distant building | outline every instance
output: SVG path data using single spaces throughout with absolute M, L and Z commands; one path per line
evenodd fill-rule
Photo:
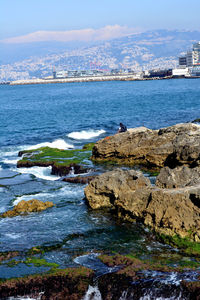
M 147 77 L 153 78 L 157 77 L 158 78 L 168 77 L 172 76 L 172 69 L 166 69 L 164 70 L 150 70 L 149 72 L 149 76 Z
M 179 57 L 179 66 L 187 66 L 187 60 L 186 56 L 181 56 L 183 57 Z
M 172 70 L 172 73 L 173 77 L 186 77 L 190 75 L 189 70 L 190 69 L 186 67 L 182 68 L 184 67 L 178 67 L 180 68 L 176 68 Z
M 194 77 L 198 76 L 199 78 L 200 76 L 200 65 L 199 65 L 192 67 L 190 70 L 190 75 Z
M 61 70 L 63 71 L 59 71 L 55 72 L 54 70 L 53 74 L 53 78 L 56 79 L 57 77 L 57 79 L 61 78 L 65 78 L 68 77 L 68 71 L 67 71 Z
M 188 51 L 186 55 L 184 56 L 179 57 L 179 66 L 193 67 L 196 66 L 200 65 L 200 42 L 198 42 L 194 44 L 193 45 L 192 51 Z

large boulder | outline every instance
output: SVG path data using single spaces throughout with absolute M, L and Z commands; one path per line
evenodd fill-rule
M 142 127 L 131 129 L 124 133 L 120 133 L 98 141 L 93 148 L 92 157 L 93 161 L 116 161 L 119 163 L 123 163 L 135 165 L 144 165 L 149 168 L 157 167 L 160 168 L 164 166 L 177 167 L 175 166 L 185 164 L 195 166 L 200 164 L 200 125 L 189 123 L 185 124 L 179 124 L 158 130 L 152 130 Z
M 85 196 L 91 208 L 95 209 L 105 207 L 110 207 L 115 209 L 117 216 L 130 221 L 139 220 L 160 234 L 173 235 L 178 235 L 182 237 L 188 237 L 194 241 L 200 242 L 200 196 L 199 169 L 190 170 L 182 167 L 175 170 L 164 169 L 163 173 L 169 172 L 169 180 L 166 176 L 166 181 L 160 179 L 156 181 L 158 186 L 152 186 L 148 178 L 144 177 L 142 173 L 132 170 L 119 170 L 108 172 L 98 176 L 93 180 L 89 184 L 85 189 Z M 181 177 L 185 178 L 191 174 L 194 173 L 192 178 L 187 177 L 185 185 Z M 178 178 L 177 182 L 173 179 L 173 175 Z
M 195 187 L 192 186 L 183 188 L 171 189 L 162 189 L 156 188 L 152 190 L 149 203 L 143 214 L 145 216 L 143 220 L 144 224 L 149 226 L 154 229 L 158 233 L 172 236 L 176 234 L 183 238 L 188 237 L 192 240 L 200 242 L 200 185 Z
M 89 184 L 85 189 L 85 196 L 87 200 L 90 207 L 94 209 L 105 207 L 116 207 L 117 202 L 120 206 L 121 201 L 121 197 L 127 197 L 128 193 L 135 193 L 136 190 L 141 190 L 141 193 L 144 188 L 150 188 L 151 185 L 149 179 L 144 177 L 144 176 L 141 172 L 133 170 L 124 170 L 118 169 L 113 171 L 107 172 L 95 177 Z M 127 201 L 123 201 L 124 205 L 127 205 Z

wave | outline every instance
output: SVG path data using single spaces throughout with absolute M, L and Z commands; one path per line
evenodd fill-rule
M 106 131 L 102 129 L 100 130 L 93 130 L 85 131 L 85 130 L 78 132 L 72 132 L 67 135 L 70 138 L 78 140 L 90 139 L 98 136 L 106 132 Z
M 41 143 L 34 145 L 26 147 L 27 151 L 28 150 L 36 149 L 42 147 L 47 147 L 54 148 L 63 149 L 65 150 L 74 148 L 74 146 L 65 142 L 63 139 L 58 139 L 52 142 L 47 142 Z
M 12 164 L 16 165 L 18 161 L 20 158 L 16 159 L 12 159 L 6 158 L 2 160 L 3 163 L 8 164 Z M 1 171 L 1 166 L 0 169 Z
M 23 174 L 31 174 L 37 177 L 38 178 L 44 179 L 46 180 L 50 180 L 54 181 L 59 179 L 60 177 L 53 175 L 51 175 L 51 166 L 49 167 L 40 167 L 34 166 L 36 167 L 26 168 L 22 168 L 18 169 L 19 172 Z
M 15 206 L 16 205 L 21 201 L 23 200 L 27 201 L 35 198 L 42 201 L 44 200 L 45 201 L 50 199 L 54 198 L 57 200 L 60 196 L 65 198 L 66 199 L 70 199 L 74 197 L 83 198 L 84 194 L 82 187 L 77 187 L 75 188 L 68 185 L 65 185 L 65 186 L 55 191 L 44 192 L 40 192 L 35 194 L 31 194 L 19 196 L 13 201 L 13 205 Z

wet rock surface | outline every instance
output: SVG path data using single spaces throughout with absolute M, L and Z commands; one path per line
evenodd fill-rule
M 96 161 L 115 161 L 119 163 L 124 163 L 134 165 L 143 165 L 150 169 L 156 167 L 160 168 L 164 166 L 175 167 L 179 165 L 185 165 L 195 166 L 199 165 L 200 161 L 199 148 L 200 150 L 200 126 L 192 123 L 188 123 L 184 124 L 179 124 L 158 130 L 152 130 L 142 127 L 131 129 L 124 133 L 117 134 L 108 138 L 98 141 L 93 148 L 92 159 Z
M 94 176 L 77 176 L 73 177 L 67 177 L 63 179 L 63 181 L 71 183 L 82 184 L 86 184 L 88 183 L 96 177 Z
M 77 268 L 70 268 L 63 270 L 58 271 L 53 274 L 45 274 L 41 275 L 29 276 L 26 278 L 21 278 L 8 280 L 0 283 L 0 299 L 6 299 L 11 296 L 28 295 L 32 297 L 38 297 L 41 292 L 41 300 L 47 300 L 54 299 L 61 300 L 65 299 L 70 300 L 80 300 L 85 294 L 87 290 L 88 286 L 91 281 L 93 276 L 93 272 L 89 269 L 82 267 Z
M 87 173 L 88 171 L 88 169 L 82 166 L 75 164 L 70 164 L 69 166 L 53 164 L 52 166 L 52 170 L 51 174 L 53 175 L 64 176 L 70 174 L 70 173 L 77 174 Z
M 125 300 L 134 299 L 148 299 L 181 299 L 185 300 L 190 299 L 197 299 L 200 295 L 199 283 L 198 278 L 199 274 L 197 271 L 194 276 L 195 281 L 186 281 L 182 278 L 187 278 L 187 275 L 184 270 L 174 268 L 170 268 L 165 265 L 159 265 L 159 263 L 152 264 L 147 262 L 143 262 L 136 258 L 130 258 L 121 255 L 107 256 L 109 255 L 104 255 L 99 258 L 105 263 L 110 266 L 117 265 L 121 266 L 120 270 L 111 274 L 106 274 L 99 278 L 98 285 L 100 291 L 103 299 L 127 299 Z

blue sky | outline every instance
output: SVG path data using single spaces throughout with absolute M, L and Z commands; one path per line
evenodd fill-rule
M 75 32 L 77 39 L 83 34 L 90 34 L 90 38 L 95 38 L 96 30 L 103 29 L 103 31 L 96 33 L 103 37 L 107 29 L 111 30 L 112 35 L 116 29 L 119 35 L 121 30 L 123 34 L 136 31 L 142 31 L 154 29 L 173 29 L 200 30 L 200 0 L 108 0 L 0 0 L 0 40 L 21 36 L 25 36 L 40 31 L 40 40 L 42 40 L 48 32 L 70 32 L 71 36 Z M 39 34 L 36 35 L 30 35 L 28 39 L 29 41 L 38 39 Z M 84 31 L 86 29 L 91 29 L 95 31 L 89 33 Z M 69 34 L 64 37 L 69 39 Z

